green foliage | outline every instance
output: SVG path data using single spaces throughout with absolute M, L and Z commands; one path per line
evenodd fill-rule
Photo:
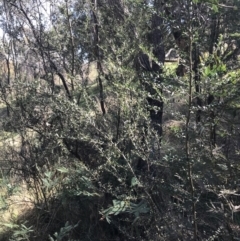
M 53 237 L 49 236 L 49 241 L 62 241 L 63 239 L 63 238 L 67 237 L 72 230 L 78 226 L 78 224 L 74 225 L 70 225 L 69 222 L 66 222 L 64 227 L 61 228 L 59 232 L 55 232 L 53 236 L 55 237 Z M 69 239 L 67 240 L 69 241 L 73 241 L 75 240 Z
M 184 2 L 170 1 L 159 5 L 157 0 L 147 5 L 145 1 L 96 1 L 91 4 L 81 1 L 68 1 L 52 4 L 49 26 L 45 26 L 41 14 L 42 5 L 31 1 L 19 3 L 5 1 L 3 6 L 6 35 L 9 39 L 3 39 L 3 52 L 14 65 L 14 74 L 1 73 L 1 99 L 9 112 L 0 128 L 13 132 L 17 140 L 13 144 L 6 142 L 1 152 L 1 161 L 10 176 L 1 178 L 0 211 L 5 212 L 9 207 L 8 198 L 17 191 L 15 182 L 23 183 L 33 198 L 33 207 L 16 220 L 2 224 L 12 232 L 7 236 L 14 240 L 49 240 L 53 241 L 76 240 L 151 240 L 233 240 L 239 236 L 232 227 L 239 224 L 239 216 L 234 211 L 238 205 L 239 137 L 239 68 L 238 11 L 232 13 L 231 3 L 226 1 L 226 6 L 215 0 Z M 182 74 L 176 74 L 177 64 L 162 64 L 164 57 L 163 45 L 177 49 L 181 57 L 179 61 L 184 70 Z M 26 56 L 23 62 L 18 56 Z M 35 10 L 28 12 L 28 6 Z M 26 30 L 20 26 L 30 26 Z
M 32 226 L 26 226 L 27 222 L 25 222 L 21 224 L 20 225 L 11 223 L 3 223 L 3 225 L 11 230 L 12 234 L 9 240 L 10 241 L 29 241 L 30 239 L 30 233 L 33 232 Z
M 149 212 L 150 210 L 147 206 L 147 202 L 143 200 L 140 203 L 136 204 L 133 203 L 129 201 L 127 201 L 113 200 L 113 206 L 107 209 L 102 212 L 103 217 L 106 218 L 107 222 L 109 223 L 111 222 L 110 217 L 110 215 L 118 215 L 122 213 L 126 213 L 134 214 L 135 218 L 134 220 L 135 220 L 139 219 L 140 215 L 141 214 L 145 214 Z

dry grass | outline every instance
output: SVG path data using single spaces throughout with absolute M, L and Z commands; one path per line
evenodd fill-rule
M 0 211 L 1 218 L 0 225 L 0 240 L 5 241 L 3 240 L 7 240 L 6 237 L 11 230 L 16 227 L 16 226 L 19 221 L 20 216 L 22 221 L 23 219 L 24 221 L 24 214 L 32 210 L 34 206 L 34 201 L 33 203 L 32 196 L 28 191 L 26 186 L 22 183 L 20 183 L 18 187 L 13 187 L 8 184 L 7 186 L 1 185 L 0 190 L 0 196 L 5 199 L 4 200 L 4 204 L 5 208 L 2 208 Z M 9 195 L 9 190 L 7 190 L 11 188 L 13 188 L 15 193 L 11 195 Z
M 26 185 L 21 182 L 15 182 L 14 180 L 6 179 L 5 178 L 3 173 L 5 169 L 9 169 L 7 162 L 3 160 L 0 164 L 1 168 L 0 181 L 0 214 L 1 218 L 0 223 L 0 240 L 8 240 L 7 237 L 12 228 L 16 227 L 19 217 L 23 218 L 25 213 L 26 213 L 33 209 L 34 205 L 32 198 L 35 195 L 31 195 L 27 189 Z M 21 148 L 21 137 L 17 133 L 9 132 L 4 131 L 0 122 L 0 153 L 4 154 L 4 148 L 13 149 L 17 151 Z M 0 102 L 0 118 L 3 120 L 8 118 L 7 113 L 6 106 Z M 33 138 L 35 134 L 30 131 L 27 131 L 28 138 Z

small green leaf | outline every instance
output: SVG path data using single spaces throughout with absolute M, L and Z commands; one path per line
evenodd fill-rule
M 12 223 L 0 223 L 4 226 L 12 229 L 13 228 L 17 228 L 20 226 Z
M 42 179 L 44 186 L 48 188 L 50 187 L 50 184 L 48 180 L 44 178 L 45 179 Z
M 216 13 L 218 12 L 218 6 L 214 4 L 212 6 L 213 11 Z
M 70 171 L 68 169 L 64 167 L 61 167 L 57 169 L 59 172 L 64 173 L 68 173 Z
M 52 172 L 50 171 L 43 174 L 45 175 L 45 176 L 50 179 L 52 175 Z
M 133 187 L 137 185 L 138 186 L 140 186 L 140 184 L 139 180 L 135 177 L 134 176 L 131 180 L 131 186 Z

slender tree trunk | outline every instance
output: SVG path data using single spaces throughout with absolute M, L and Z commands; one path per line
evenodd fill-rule
M 103 116 L 106 113 L 104 100 L 104 96 L 103 85 L 101 75 L 103 75 L 103 70 L 101 60 L 99 45 L 99 25 L 97 17 L 98 9 L 98 0 L 92 0 L 93 9 L 92 12 L 93 19 L 93 23 L 94 45 L 94 56 L 96 60 L 97 64 L 98 80 L 99 88 L 100 100 L 100 104 Z
M 193 59 L 193 69 L 194 77 L 195 87 L 195 91 L 197 96 L 196 98 L 196 102 L 198 109 L 196 115 L 196 123 L 198 124 L 201 120 L 201 108 L 203 104 L 202 102 L 203 102 L 200 96 L 201 92 L 201 90 L 200 81 L 201 81 L 199 68 L 200 60 L 200 56 L 199 47 L 197 43 L 194 44 L 193 54 L 194 58 Z
M 74 37 L 72 27 L 71 18 L 70 20 L 69 10 L 68 1 L 66 1 L 67 18 L 68 24 L 68 30 L 70 34 L 70 41 L 72 58 L 71 61 L 71 85 L 72 91 L 74 91 L 74 87 L 73 78 L 75 70 L 75 48 Z
M 193 179 L 193 162 L 192 164 L 190 149 L 191 151 L 190 142 L 191 144 L 189 129 L 191 115 L 192 103 L 192 99 L 193 79 L 193 70 L 194 66 L 193 63 L 193 59 L 192 52 L 193 54 L 192 48 L 193 42 L 193 38 L 191 35 L 189 38 L 189 67 L 190 71 L 189 73 L 188 94 L 188 110 L 186 118 L 186 131 L 185 129 L 186 134 L 185 143 L 186 157 L 188 165 L 188 176 L 191 193 L 192 212 L 193 222 L 194 237 L 194 241 L 197 241 L 197 234 L 198 234 L 196 206 L 195 195 L 195 189 Z
M 219 35 L 220 21 L 219 17 L 215 14 L 212 19 L 211 30 L 210 40 L 209 53 L 211 55 L 213 55 L 214 49 L 218 41 Z M 216 127 L 215 118 L 215 114 L 214 110 L 211 110 L 210 113 L 210 141 L 212 146 L 214 147 L 216 144 Z M 214 99 L 214 96 L 211 94 L 213 93 L 209 93 L 207 104 L 210 105 Z M 213 67 L 213 63 L 211 61 L 210 66 L 211 69 Z
M 152 30 L 149 37 L 149 41 L 150 43 L 153 47 L 153 51 L 152 51 L 154 56 L 158 61 L 159 63 L 155 63 L 155 61 L 152 61 L 151 66 L 151 71 L 156 73 L 157 75 L 161 74 L 162 70 L 160 65 L 158 64 L 161 63 L 164 64 L 165 58 L 165 53 L 162 41 L 162 33 L 160 29 L 163 19 L 157 15 L 159 14 L 154 14 L 152 17 L 152 27 L 151 25 Z M 152 108 L 150 111 L 150 116 L 154 127 L 157 131 L 160 138 L 161 138 L 162 134 L 162 130 L 163 110 L 163 106 L 164 104 L 162 98 L 159 96 L 156 97 L 158 98 L 150 97 L 147 99 L 149 104 Z M 150 86 L 149 93 L 150 91 L 151 96 L 157 95 L 156 94 L 156 90 L 154 89 Z M 156 77 L 155 81 L 159 86 L 161 83 L 161 79 L 160 77 Z

